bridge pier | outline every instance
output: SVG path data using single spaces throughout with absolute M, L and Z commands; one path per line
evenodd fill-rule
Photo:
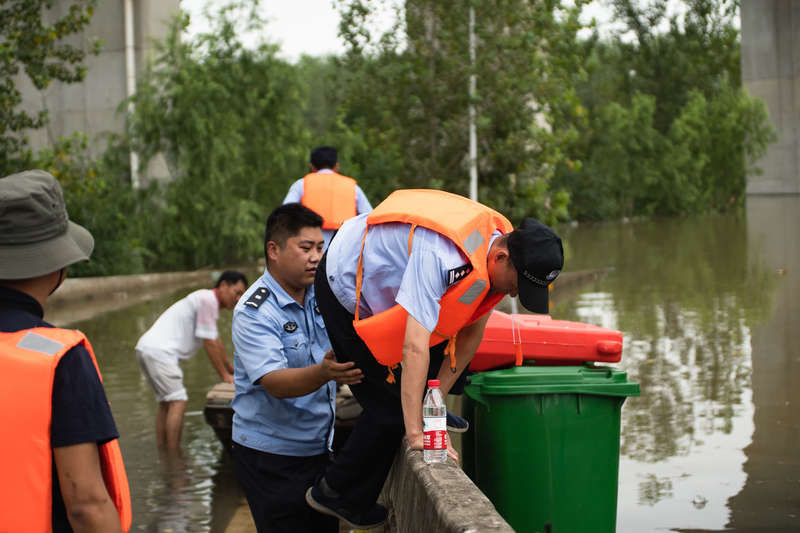
M 743 84 L 752 96 L 762 98 L 766 103 L 771 120 L 778 134 L 778 141 L 771 146 L 759 164 L 764 174 L 748 176 L 747 194 L 754 195 L 785 194 L 800 194 L 800 132 L 797 125 L 800 120 L 800 3 L 793 0 L 743 0 L 741 4 L 741 60 Z

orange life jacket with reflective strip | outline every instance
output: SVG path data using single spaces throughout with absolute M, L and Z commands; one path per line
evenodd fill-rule
M 310 173 L 303 178 L 303 192 L 301 203 L 323 217 L 322 228 L 328 230 L 336 230 L 340 228 L 343 222 L 357 214 L 356 189 L 356 180 L 336 173 Z
M 51 443 L 52 393 L 55 370 L 62 356 L 79 343 L 84 345 L 97 369 L 97 363 L 91 346 L 83 333 L 75 330 L 42 327 L 10 332 L 0 332 L 0 427 L 12 431 L 0 446 L 0 470 L 4 479 L 0 484 L 0 531 L 52 532 L 52 450 Z M 128 482 L 118 442 L 116 438 L 98 447 L 104 480 L 110 496 L 119 513 L 122 530 L 126 533 L 131 527 L 132 513 Z
M 473 270 L 446 291 L 440 302 L 439 319 L 430 340 L 430 346 L 449 340 L 445 354 L 450 355 L 451 367 L 455 370 L 455 337 L 460 329 L 474 322 L 487 313 L 503 298 L 503 294 L 489 294 L 490 282 L 487 267 L 487 257 L 491 235 L 496 229 L 505 234 L 513 230 L 512 225 L 503 215 L 488 207 L 458 195 L 438 190 L 399 190 L 394 192 L 371 212 L 368 218 L 357 269 L 356 284 L 357 301 L 354 328 L 378 362 L 391 368 L 403 360 L 402 349 L 408 312 L 398 304 L 382 312 L 362 320 L 358 316 L 363 273 L 362 264 L 366 236 L 372 226 L 390 222 L 411 223 L 408 248 L 410 254 L 415 227 L 421 226 L 437 232 L 453 241 L 469 260 Z M 387 381 L 393 382 L 391 371 Z

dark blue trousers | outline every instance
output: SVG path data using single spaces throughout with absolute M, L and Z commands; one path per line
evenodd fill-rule
M 308 506 L 305 500 L 306 490 L 316 482 L 323 472 L 329 461 L 328 454 L 306 457 L 285 456 L 267 453 L 233 443 L 232 449 L 238 480 L 245 493 L 258 533 L 315 533 L 319 532 L 338 533 L 339 529 L 338 519 L 317 512 Z

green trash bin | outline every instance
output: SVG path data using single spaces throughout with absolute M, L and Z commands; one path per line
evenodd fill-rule
M 566 533 L 614 533 L 616 525 L 621 407 L 626 397 L 640 395 L 639 384 L 627 382 L 626 373 L 609 367 L 553 366 L 546 367 L 522 366 L 473 375 L 466 389 L 463 413 L 470 421 L 470 429 L 462 440 L 462 463 L 465 471 L 494 504 L 498 511 L 517 532 Z

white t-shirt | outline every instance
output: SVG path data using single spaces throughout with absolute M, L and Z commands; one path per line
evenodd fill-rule
M 217 322 L 219 314 L 219 303 L 213 290 L 207 289 L 201 289 L 191 293 L 168 308 L 144 334 L 139 340 L 136 346 L 136 350 L 153 355 L 157 355 L 179 359 L 186 359 L 192 356 L 200 347 L 204 339 L 213 340 L 219 337 L 217 326 Z

